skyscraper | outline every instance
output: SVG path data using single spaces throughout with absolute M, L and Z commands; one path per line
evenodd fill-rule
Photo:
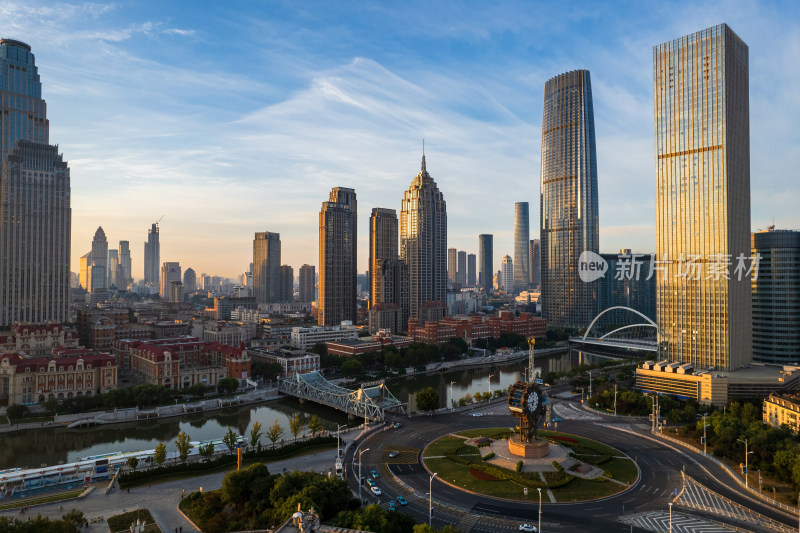
M 280 302 L 292 302 L 294 299 L 294 273 L 293 268 L 289 265 L 282 265 L 280 269 Z
M 315 267 L 312 265 L 305 264 L 300 267 L 299 274 L 299 302 L 308 303 L 315 300 L 315 288 L 316 282 Z
M 513 261 L 510 256 L 507 255 L 502 258 L 502 274 L 501 278 L 502 290 L 507 294 L 512 294 L 514 287 L 514 278 Z
M 538 290 L 541 280 L 541 247 L 539 239 L 530 240 L 529 248 L 530 254 L 530 285 L 531 289 Z
M 90 286 L 90 279 L 89 275 L 91 267 L 91 251 L 90 251 L 80 257 L 80 263 L 79 284 L 83 289 L 88 291 Z
M 494 283 L 493 256 L 493 235 L 489 234 L 481 234 L 479 237 L 479 285 L 486 293 L 490 293 L 493 289 Z
M 422 319 L 421 309 L 427 302 L 439 302 L 446 306 L 447 274 L 447 224 L 446 203 L 435 182 L 426 169 L 425 157 L 423 152 L 421 170 L 405 192 L 401 205 L 400 229 L 401 237 L 401 255 L 409 269 L 409 318 Z
M 472 288 L 476 287 L 476 254 L 467 254 L 467 286 Z
M 587 327 L 598 313 L 597 289 L 594 284 L 581 281 L 578 271 L 579 258 L 584 251 L 598 252 L 598 204 L 595 135 L 590 73 L 586 70 L 576 70 L 559 75 L 547 81 L 544 90 L 540 194 L 541 262 L 541 290 L 542 316 L 552 326 L 579 328 Z
M 280 234 L 269 232 L 256 232 L 253 243 L 253 275 L 254 295 L 258 304 L 273 303 L 280 301 L 281 251 Z
M 117 268 L 119 264 L 119 257 L 117 249 L 108 249 L 107 272 L 107 285 L 109 288 L 113 286 L 118 288 L 117 272 Z
M 148 233 L 148 237 L 144 247 L 144 278 L 145 284 L 152 286 L 159 286 L 160 282 L 159 276 L 160 262 L 160 252 L 159 227 L 157 223 L 153 223 Z
M 181 268 L 179 262 L 164 262 L 161 268 L 160 283 L 160 294 L 163 300 L 171 300 L 173 295 L 178 293 L 171 293 L 173 281 L 181 284 L 181 297 L 182 295 L 182 277 Z
M 530 281 L 530 255 L 529 222 L 529 206 L 528 202 L 516 202 L 515 207 L 514 240 L 514 255 L 513 259 L 514 267 L 514 293 L 518 293 L 528 288 Z
M 462 287 L 466 286 L 466 281 L 467 255 L 466 251 L 458 251 L 457 260 L 457 269 L 456 280 L 460 285 Z
M 188 268 L 184 271 L 183 278 L 183 289 L 185 294 L 190 294 L 196 291 L 197 283 L 197 279 L 196 272 L 192 268 Z
M 375 298 L 376 273 L 378 269 L 378 261 L 398 258 L 398 219 L 395 209 L 373 208 L 369 222 L 369 259 L 370 307 L 379 301 Z
M 46 116 L 46 104 L 41 95 L 41 85 L 34 57 L 28 44 L 9 39 L 0 39 L 0 327 L 7 327 L 16 322 L 67 322 L 69 318 L 70 247 L 71 225 L 70 190 L 70 171 L 57 146 L 49 146 L 49 123 Z
M 797 362 L 800 355 L 800 231 L 784 230 L 776 230 L 771 226 L 767 231 L 760 231 L 752 234 L 752 256 L 760 255 L 757 278 L 752 280 L 753 338 L 753 358 L 758 361 L 781 364 L 792 364 Z
M 355 191 L 350 188 L 336 187 L 331 190 L 329 201 L 323 202 L 319 217 L 319 241 L 320 269 L 318 311 L 318 324 L 325 326 L 339 325 L 344 320 L 356 322 L 357 311 L 357 203 Z
M 132 267 L 129 243 L 129 241 L 119 241 L 119 260 L 123 270 L 123 280 L 121 280 L 122 288 L 126 288 L 132 283 L 132 272 L 131 267 Z
M 447 272 L 448 284 L 451 288 L 457 281 L 457 277 L 458 268 L 457 264 L 458 250 L 455 248 L 449 248 L 447 251 Z
M 752 320 L 750 275 L 739 281 L 736 275 L 708 277 L 712 263 L 736 262 L 739 255 L 750 257 L 750 184 L 748 47 L 725 23 L 654 47 L 654 81 L 657 257 L 664 271 L 657 276 L 657 313 L 659 358 L 693 364 L 696 368 L 737 369 L 752 360 Z M 699 273 L 690 263 L 703 267 Z
M 94 236 L 92 243 L 90 278 L 90 292 L 95 292 L 101 289 L 107 289 L 107 273 L 108 241 L 102 227 L 98 227 Z

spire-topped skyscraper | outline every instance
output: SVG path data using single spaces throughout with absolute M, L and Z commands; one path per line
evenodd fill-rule
M 447 224 L 446 203 L 436 184 L 427 171 L 423 144 L 423 153 L 420 171 L 404 194 L 401 204 L 400 224 L 401 246 L 400 255 L 405 261 L 409 271 L 409 317 L 413 319 L 422 319 L 421 309 L 429 302 L 446 302 L 447 277 Z
M 70 243 L 71 222 L 69 169 L 57 147 L 49 145 L 49 123 L 46 116 L 46 103 L 41 97 L 41 85 L 31 46 L 13 39 L 0 39 L 0 328 L 8 327 L 15 322 L 67 322 L 69 317 Z

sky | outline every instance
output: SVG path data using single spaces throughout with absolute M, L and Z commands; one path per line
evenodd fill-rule
M 424 138 L 427 168 L 448 202 L 448 246 L 478 254 L 478 234 L 494 234 L 495 271 L 505 254 L 513 255 L 514 202 L 529 201 L 531 238 L 538 238 L 541 119 L 544 82 L 558 74 L 581 67 L 591 71 L 597 141 L 600 251 L 612 253 L 623 247 L 646 253 L 655 252 L 655 180 L 653 139 L 652 46 L 726 21 L 749 46 L 752 226 L 755 231 L 774 223 L 780 228 L 800 229 L 800 129 L 796 127 L 800 113 L 800 10 L 794 2 L 720 1 L 664 2 L 408 1 L 314 2 L 310 1 L 192 2 L 136 1 L 102 3 L 5 0 L 0 5 L 0 36 L 24 41 L 32 46 L 48 107 L 51 144 L 58 144 L 71 168 L 72 214 L 72 270 L 76 272 L 98 226 L 102 226 L 113 248 L 119 240 L 130 240 L 134 278 L 143 276 L 143 245 L 151 224 L 160 218 L 161 258 L 206 274 L 233 277 L 249 268 L 254 232 L 280 232 L 284 265 L 318 264 L 318 212 L 333 186 L 354 187 L 358 196 L 359 271 L 367 270 L 369 213 L 373 207 L 399 208 L 403 193 L 419 170 Z

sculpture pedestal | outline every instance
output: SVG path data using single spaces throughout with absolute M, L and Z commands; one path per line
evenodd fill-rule
M 508 442 L 509 452 L 514 455 L 525 458 L 541 458 L 547 456 L 549 452 L 549 445 L 548 441 L 541 439 L 537 439 L 531 442 L 522 442 L 519 435 L 514 435 Z

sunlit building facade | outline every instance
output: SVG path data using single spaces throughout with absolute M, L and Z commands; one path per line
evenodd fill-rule
M 750 257 L 750 188 L 748 47 L 725 23 L 654 47 L 654 83 L 657 258 L 663 271 L 657 273 L 657 321 L 660 359 L 691 364 L 700 369 L 730 370 L 742 367 L 752 359 L 751 281 L 749 274 L 740 281 L 726 262 L 736 263 L 737 256 Z M 724 275 L 714 275 L 711 263 L 722 263 Z
M 514 255 L 513 259 L 514 271 L 514 293 L 518 293 L 528 288 L 530 281 L 530 255 L 529 222 L 529 206 L 528 202 L 517 202 L 515 205 L 514 240 Z
M 380 269 L 379 262 L 398 258 L 398 220 L 396 211 L 392 209 L 380 208 L 373 208 L 371 214 L 369 222 L 369 259 L 370 291 L 370 307 L 381 301 L 375 297 L 378 292 L 376 288 L 377 279 L 376 274 Z
M 540 189 L 541 267 L 541 290 L 542 316 L 550 326 L 577 328 L 587 327 L 599 311 L 596 283 L 583 283 L 578 272 L 580 255 L 585 251 L 598 252 L 599 240 L 597 173 L 594 120 L 590 74 L 588 70 L 577 70 L 558 75 L 545 83 L 543 108 Z
M 253 243 L 253 280 L 254 296 L 259 304 L 273 303 L 280 301 L 281 259 L 281 247 L 280 234 L 272 232 L 256 232 Z
M 318 311 L 318 323 L 322 326 L 337 326 L 343 321 L 357 322 L 357 203 L 355 191 L 351 188 L 337 187 L 330 192 L 329 201 L 323 202 L 319 217 L 319 246 L 320 268 Z

